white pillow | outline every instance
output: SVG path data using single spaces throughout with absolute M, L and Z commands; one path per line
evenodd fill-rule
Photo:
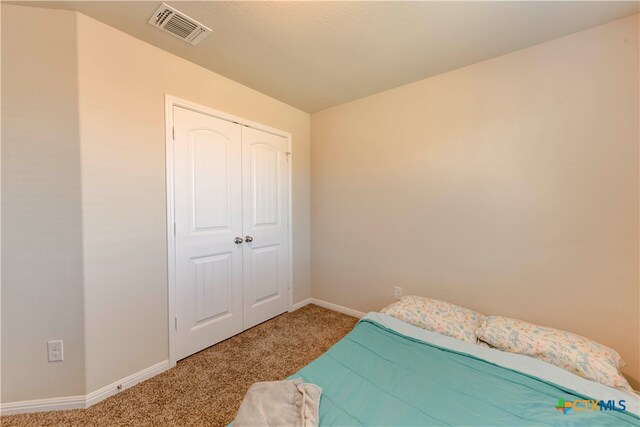
M 483 315 L 472 310 L 439 300 L 418 296 L 403 296 L 401 300 L 383 308 L 382 312 L 418 327 L 472 343 L 477 343 L 476 330 L 482 322 Z
M 545 361 L 582 377 L 609 386 L 629 392 L 633 390 L 618 369 L 624 365 L 618 353 L 612 349 L 587 338 L 564 331 L 537 325 L 523 321 L 499 316 L 486 316 L 476 332 L 479 339 L 500 350 L 521 354 Z

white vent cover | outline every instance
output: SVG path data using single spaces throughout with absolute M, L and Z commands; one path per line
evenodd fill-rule
M 162 3 L 149 20 L 148 23 L 188 42 L 193 45 L 196 45 L 204 39 L 212 30 L 166 4 Z

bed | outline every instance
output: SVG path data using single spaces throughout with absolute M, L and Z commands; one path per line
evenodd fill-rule
M 351 332 L 320 357 L 292 376 L 323 387 L 320 405 L 320 425 L 333 426 L 367 425 L 372 426 L 480 425 L 484 426 L 561 425 L 640 426 L 638 397 L 582 378 L 537 359 L 469 343 L 417 327 L 382 313 L 368 313 Z

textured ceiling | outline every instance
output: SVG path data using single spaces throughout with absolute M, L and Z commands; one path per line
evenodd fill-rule
M 313 112 L 549 40 L 638 12 L 639 2 L 588 1 L 550 2 L 501 1 L 495 2 L 259 2 L 166 1 L 173 6 L 214 30 L 199 46 L 192 46 L 145 23 L 162 1 L 73 2 L 21 2 L 22 5 L 76 10 L 152 44 L 307 112 Z

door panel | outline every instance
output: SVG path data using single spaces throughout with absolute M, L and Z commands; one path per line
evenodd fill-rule
M 174 106 L 175 141 L 174 146 L 174 188 L 175 200 L 177 359 L 181 359 L 242 331 L 243 327 L 242 300 L 242 257 L 243 245 L 234 243 L 234 238 L 242 236 L 241 129 L 240 125 Z
M 272 145 L 261 143 L 255 143 L 250 146 L 252 181 L 253 201 L 252 206 L 253 210 L 252 221 L 253 227 L 268 226 L 277 226 L 280 218 L 279 211 L 280 207 L 279 202 L 280 197 L 278 184 L 280 177 L 278 152 Z
M 231 215 L 229 176 L 229 153 L 231 141 L 219 134 L 201 130 L 191 131 L 191 138 L 193 138 L 192 168 L 193 192 L 193 221 L 195 230 L 210 229 L 228 229 Z
M 244 275 L 244 325 L 246 329 L 284 312 L 288 307 L 288 281 L 289 261 L 287 216 L 288 212 L 288 200 L 287 173 L 285 153 L 287 147 L 285 138 L 243 126 L 242 131 L 243 159 L 243 221 L 244 235 L 254 239 L 250 242 L 244 244 L 243 265 Z
M 252 289 L 252 300 L 256 305 L 279 296 L 279 274 L 278 269 L 279 245 L 270 246 L 262 247 L 252 250 L 252 279 L 251 281 L 254 285 Z
M 196 307 L 195 312 L 194 325 L 198 326 L 217 319 L 222 316 L 230 314 L 232 303 L 231 299 L 232 293 L 231 268 L 232 254 L 226 253 L 196 259 L 192 259 L 192 277 L 194 278 Z

